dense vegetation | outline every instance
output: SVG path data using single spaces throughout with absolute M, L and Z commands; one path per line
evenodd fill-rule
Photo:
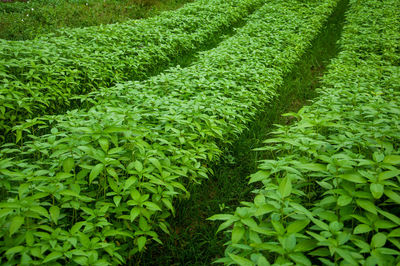
M 34 0 L 24 1 L 2 0 L 0 3 L 0 38 L 10 40 L 21 40 L 32 39 L 40 35 L 56 31 L 61 28 L 66 27 L 79 27 L 122 22 L 131 19 L 137 19 L 149 17 L 157 14 L 164 10 L 175 9 L 190 1 L 182 0 Z M 12 3 L 2 3 L 4 2 L 14 2 Z
M 10 132 L 12 127 L 29 118 L 33 118 L 44 114 L 55 113 L 79 106 L 80 101 L 85 100 L 80 95 L 127 80 L 144 79 L 153 73 L 161 71 L 185 55 L 200 49 L 215 39 L 261 4 L 261 0 L 215 0 L 209 1 L 202 0 L 187 5 L 177 11 L 166 12 L 159 16 L 139 21 L 129 21 L 122 24 L 116 24 L 78 29 L 63 30 L 57 38 L 52 35 L 44 36 L 31 41 L 16 42 L 0 40 L 0 73 L 2 80 L 0 84 L 0 131 L 10 140 L 14 139 Z M 31 122 L 25 126 L 30 126 L 36 122 Z
M 176 11 L 170 11 L 149 19 L 95 27 L 62 30 L 27 41 L 0 41 L 0 130 L 4 133 L 0 153 L 0 263 L 6 265 L 114 265 L 131 263 L 175 231 L 168 222 L 181 212 L 176 209 L 180 202 L 188 198 L 191 190 L 216 172 L 221 158 L 229 161 L 229 149 L 245 134 L 253 134 L 253 123 L 262 128 L 261 110 L 266 107 L 279 109 L 283 98 L 290 99 L 299 75 L 311 75 L 309 87 L 322 84 L 312 105 L 286 115 L 287 123 L 277 126 L 271 138 L 264 135 L 265 145 L 257 150 L 267 156 L 252 175 L 245 191 L 253 190 L 253 194 L 232 213 L 225 204 L 219 205 L 224 214 L 217 214 L 208 219 L 225 221 L 218 227 L 229 239 L 224 256 L 216 261 L 224 264 L 255 265 L 395 265 L 400 263 L 400 214 L 397 207 L 400 202 L 400 140 L 400 92 L 400 2 L 395 0 L 314 0 L 310 1 L 294 0 L 199 0 Z M 328 25 L 338 20 L 349 4 L 340 44 L 341 50 L 319 83 L 313 72 L 321 72 L 315 64 L 302 61 L 322 43 L 319 38 L 333 38 Z M 270 110 L 271 116 L 278 115 L 279 110 Z
M 398 18 L 400 3 L 394 0 L 381 2 L 377 0 L 359 1 L 353 0 L 347 15 L 347 21 L 340 44 L 343 50 L 333 62 L 323 80 L 324 87 L 319 90 L 320 95 L 311 106 L 305 107 L 297 113 L 289 114 L 300 120 L 294 126 L 278 126 L 274 137 L 265 141 L 266 145 L 263 149 L 271 152 L 273 159 L 262 161 L 257 172 L 250 176 L 250 184 L 257 183 L 261 186 L 255 190 L 254 202 L 245 202 L 232 214 L 215 215 L 210 219 L 226 221 L 218 229 L 228 231 L 232 238 L 226 250 L 226 257 L 219 262 L 247 265 L 268 265 L 272 263 L 283 265 L 310 265 L 314 264 L 333 265 L 397 265 L 400 261 L 400 214 L 399 210 L 400 146 L 399 78 L 400 70 L 400 24 Z
M 218 47 L 202 53 L 194 64 L 186 68 L 175 67 L 162 74 L 143 81 L 125 83 L 94 93 L 91 97 L 97 103 L 88 110 L 75 110 L 63 115 L 41 120 L 51 127 L 51 133 L 39 136 L 24 137 L 18 145 L 7 144 L 1 151 L 3 209 L 1 235 L 3 258 L 11 263 L 26 262 L 39 264 L 54 261 L 74 262 L 82 264 L 115 262 L 120 263 L 133 254 L 144 249 L 148 241 L 157 241 L 160 230 L 168 232 L 167 217 L 174 213 L 173 199 L 187 195 L 185 186 L 192 182 L 197 182 L 206 177 L 210 168 L 209 164 L 218 158 L 221 146 L 233 140 L 245 127 L 245 123 L 256 113 L 257 107 L 271 100 L 282 80 L 318 33 L 336 5 L 335 0 L 307 3 L 295 0 L 286 3 L 276 0 L 268 3 L 249 18 L 248 23 L 233 36 L 221 43 Z

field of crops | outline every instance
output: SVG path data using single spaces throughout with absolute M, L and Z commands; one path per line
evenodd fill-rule
M 260 122 L 260 113 L 276 112 L 265 107 L 279 101 L 291 105 L 283 99 L 288 77 L 294 78 L 297 67 L 321 37 L 340 10 L 346 10 L 343 30 L 338 46 L 341 52 L 328 63 L 327 69 L 309 69 L 310 75 L 325 72 L 313 103 L 287 115 L 286 122 L 274 126 L 275 130 L 254 152 L 263 152 L 258 171 L 251 174 L 247 188 L 254 191 L 238 206 L 222 206 L 223 213 L 196 221 L 203 223 L 222 220 L 214 237 L 227 239 L 225 253 L 198 264 L 207 265 L 213 261 L 230 265 L 395 265 L 400 263 L 400 131 L 400 2 L 393 0 L 326 0 L 312 1 L 290 0 L 200 0 L 152 18 L 109 25 L 66 30 L 25 41 L 0 41 L 0 130 L 2 134 L 0 154 L 0 262 L 5 265 L 100 265 L 143 264 L 145 255 L 162 243 L 164 236 L 179 234 L 169 225 L 179 214 L 178 203 L 191 197 L 191 189 L 215 175 L 215 167 L 244 133 Z M 173 263 L 152 258 L 152 265 L 167 265 Z

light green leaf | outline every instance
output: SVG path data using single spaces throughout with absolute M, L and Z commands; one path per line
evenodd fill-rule
M 146 243 L 146 239 L 147 240 L 145 236 L 140 236 L 142 237 L 139 237 L 137 241 L 138 245 L 139 252 L 140 251 L 142 251 Z
M 290 178 L 286 176 L 287 177 L 283 178 L 279 185 L 279 191 L 282 197 L 283 198 L 284 198 L 290 195 L 292 191 L 292 186 Z
M 25 249 L 25 247 L 23 246 L 14 246 L 16 247 L 12 247 L 7 250 L 5 254 L 9 256 L 9 255 L 13 255 L 14 254 L 19 253 Z
M 356 173 L 352 173 L 339 175 L 339 178 L 355 183 L 365 183 L 367 182 L 365 178 L 363 178 L 360 174 L 355 172 Z
M 239 243 L 239 242 L 242 238 L 245 232 L 245 230 L 243 226 L 239 226 L 235 225 L 232 231 L 232 243 L 234 244 Z
M 229 214 L 217 214 L 212 216 L 206 219 L 209 220 L 213 220 L 211 221 L 220 220 L 228 220 L 234 217 L 233 215 Z
M 241 266 L 253 266 L 254 264 L 253 262 L 247 259 L 237 255 L 230 253 L 228 253 L 229 256 L 233 261 Z
M 154 211 L 161 211 L 161 209 L 156 203 L 150 202 L 144 202 L 143 205 L 145 205 L 149 210 Z
M 400 155 L 389 155 L 385 157 L 383 161 L 385 163 L 395 165 L 400 164 Z
M 74 167 L 74 162 L 73 158 L 69 157 L 70 158 L 66 158 L 63 162 L 63 169 L 65 173 L 70 173 L 70 172 Z
M 293 260 L 296 264 L 297 265 L 302 265 L 311 266 L 312 264 L 310 260 L 302 253 L 296 252 L 298 253 L 293 253 L 289 254 L 289 258 Z
M 136 171 L 141 172 L 142 172 L 143 168 L 143 166 L 141 162 L 140 161 L 136 161 L 134 162 L 134 166 L 136 170 Z
M 357 225 L 354 229 L 354 234 L 362 234 L 368 232 L 369 232 L 373 229 L 368 225 L 364 224 L 361 224 Z
M 381 184 L 372 183 L 370 186 L 370 189 L 371 193 L 375 199 L 377 199 L 381 198 L 384 192 L 384 186 Z
M 63 254 L 60 252 L 51 252 L 43 261 L 43 263 L 47 263 L 51 261 L 53 261 L 61 257 L 62 257 Z
M 297 220 L 288 225 L 286 230 L 288 234 L 297 233 L 301 231 L 309 224 L 310 220 L 306 219 L 308 220 Z
M 351 197 L 347 195 L 343 195 L 339 196 L 339 197 L 337 201 L 337 205 L 340 206 L 346 206 L 352 202 L 352 197 Z
M 372 238 L 371 242 L 371 246 L 374 248 L 379 248 L 384 246 L 386 242 L 387 238 L 383 233 L 376 233 Z
M 130 216 L 130 221 L 133 222 L 140 213 L 141 212 L 139 208 L 135 207 L 131 209 Z
M 149 158 L 149 161 L 161 172 L 162 172 L 162 168 L 161 164 L 157 158 Z
M 397 193 L 391 190 L 387 189 L 385 189 L 384 192 L 385 195 L 393 201 L 398 204 L 400 204 L 400 195 Z
M 104 152 L 107 152 L 109 148 L 109 141 L 105 138 L 100 138 L 98 141 L 100 145 Z
M 89 184 L 91 184 L 96 177 L 102 172 L 104 168 L 104 164 L 97 164 L 97 165 L 93 167 L 89 176 Z
M 49 217 L 48 211 L 43 207 L 41 206 L 33 206 L 35 207 L 31 207 L 30 210 L 36 213 L 38 213 L 38 214 L 47 218 Z
M 15 216 L 11 221 L 9 229 L 10 235 L 11 236 L 18 231 L 21 226 L 24 222 L 24 218 L 20 216 Z
M 117 207 L 118 207 L 121 201 L 122 197 L 120 196 L 114 196 L 113 199 L 114 202 Z
M 362 199 L 357 199 L 359 200 L 356 200 L 357 205 L 366 210 L 374 214 L 377 214 L 377 211 L 375 206 L 371 201 Z
M 383 181 L 400 175 L 400 170 L 392 170 L 390 171 L 385 171 L 381 173 L 378 175 L 378 179 L 379 181 Z
M 268 171 L 261 170 L 251 175 L 250 176 L 249 184 L 256 182 L 262 181 L 263 180 L 267 178 L 269 178 L 270 174 Z
M 50 207 L 50 215 L 55 224 L 59 223 L 58 222 L 58 219 L 60 214 L 60 210 L 58 206 L 54 206 Z

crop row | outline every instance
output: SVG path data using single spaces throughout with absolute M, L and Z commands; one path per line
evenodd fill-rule
M 214 0 L 210 1 L 198 1 L 187 5 L 177 11 L 166 12 L 159 16 L 139 21 L 133 20 L 125 23 L 78 29 L 71 29 L 58 32 L 59 36 L 50 35 L 41 37 L 31 41 L 10 41 L 0 40 L 0 130 L 3 134 L 8 133 L 13 126 L 28 119 L 45 114 L 60 113 L 68 108 L 75 107 L 79 104 L 80 95 L 127 80 L 144 79 L 150 74 L 164 68 L 182 56 L 200 49 L 219 35 L 223 34 L 230 27 L 261 5 L 262 0 Z M 77 99 L 74 103 L 71 99 Z
M 161 230 L 168 232 L 166 218 L 175 212 L 173 204 L 175 198 L 189 196 L 185 186 L 205 179 L 210 169 L 208 165 L 217 159 L 223 146 L 242 132 L 259 107 L 272 99 L 287 73 L 304 52 L 321 29 L 336 5 L 336 0 L 315 1 L 308 3 L 298 0 L 283 1 L 273 0 L 266 4 L 250 17 L 248 23 L 233 36 L 222 42 L 217 48 L 201 53 L 197 62 L 186 68 L 177 67 L 142 82 L 137 81 L 121 84 L 94 94 L 92 99 L 98 103 L 87 111 L 77 110 L 44 121 L 51 127 L 51 134 L 23 139 L 22 148 L 9 143 L 1 151 L 0 172 L 2 188 L 0 227 L 2 262 L 39 264 L 54 261 L 73 262 L 81 264 L 104 263 L 122 263 L 133 254 L 144 249 L 148 241 L 159 241 L 158 234 Z
M 375 0 L 357 1 L 351 1 L 341 42 L 342 51 L 332 62 L 328 72 L 323 79 L 324 87 L 319 90 L 320 95 L 311 106 L 305 107 L 293 116 L 300 120 L 295 125 L 278 127 L 274 137 L 265 141 L 266 145 L 263 149 L 271 152 L 274 159 L 261 161 L 258 172 L 250 176 L 250 183 L 258 183 L 253 202 L 245 202 L 232 214 L 221 214 L 213 216 L 210 220 L 222 220 L 219 230 L 227 232 L 231 238 L 223 258 L 218 261 L 226 264 L 259 265 L 279 264 L 284 265 L 396 265 L 400 262 L 400 111 L 400 78 L 400 22 L 397 17 L 400 12 L 400 2 L 395 0 L 383 1 Z

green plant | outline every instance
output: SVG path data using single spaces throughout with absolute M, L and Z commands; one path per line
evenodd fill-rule
M 400 261 L 399 229 L 400 225 L 399 201 L 400 153 L 399 117 L 398 106 L 400 102 L 399 83 L 399 23 L 396 16 L 400 9 L 399 1 L 351 1 L 343 36 L 340 42 L 343 51 L 332 63 L 323 79 L 324 87 L 319 90 L 320 95 L 313 104 L 289 115 L 300 120 L 295 125 L 277 127 L 274 138 L 265 140 L 266 146 L 260 150 L 271 151 L 272 159 L 262 161 L 259 166 L 260 170 L 250 176 L 250 184 L 259 183 L 261 188 L 256 190 L 253 202 L 245 202 L 232 214 L 221 214 L 213 216 L 210 220 L 224 220 L 218 229 L 227 231 L 230 237 L 224 258 L 217 261 L 226 264 L 255 265 L 267 265 L 271 263 L 289 265 L 397 265 Z
M 255 9 L 261 5 L 262 0 L 230 1 L 214 0 L 191 3 L 176 11 L 166 12 L 158 16 L 138 21 L 129 21 L 125 23 L 77 29 L 60 30 L 57 35 L 51 34 L 29 41 L 10 41 L 0 40 L 0 73 L 2 80 L 0 84 L 0 128 L 3 138 L 7 137 L 8 142 L 19 138 L 10 131 L 16 125 L 23 124 L 25 120 L 48 114 L 58 114 L 71 109 L 81 107 L 81 102 L 85 102 L 87 93 L 125 81 L 143 79 L 172 65 L 181 57 L 199 50 L 213 39 L 240 21 Z M 33 125 L 28 123 L 21 127 Z
M 99 261 L 103 263 L 123 263 L 133 255 L 144 250 L 149 241 L 159 241 L 160 231 L 169 232 L 166 218 L 175 214 L 174 199 L 188 197 L 187 186 L 200 182 L 209 175 L 210 165 L 218 159 L 222 147 L 231 142 L 241 133 L 260 107 L 273 99 L 284 77 L 308 48 L 337 4 L 335 0 L 318 1 L 307 3 L 297 0 L 285 2 L 275 0 L 267 3 L 250 17 L 247 24 L 215 48 L 201 53 L 195 63 L 186 68 L 176 67 L 147 80 L 125 83 L 90 94 L 90 98 L 95 104 L 88 110 L 72 110 L 63 115 L 48 117 L 38 120 L 50 132 L 42 135 L 23 135 L 20 142 L 5 144 L 1 151 L 1 171 L 4 215 L 0 219 L 1 229 L 2 259 L 14 263 L 28 262 L 38 264 L 50 261 L 66 263 L 92 264 Z

